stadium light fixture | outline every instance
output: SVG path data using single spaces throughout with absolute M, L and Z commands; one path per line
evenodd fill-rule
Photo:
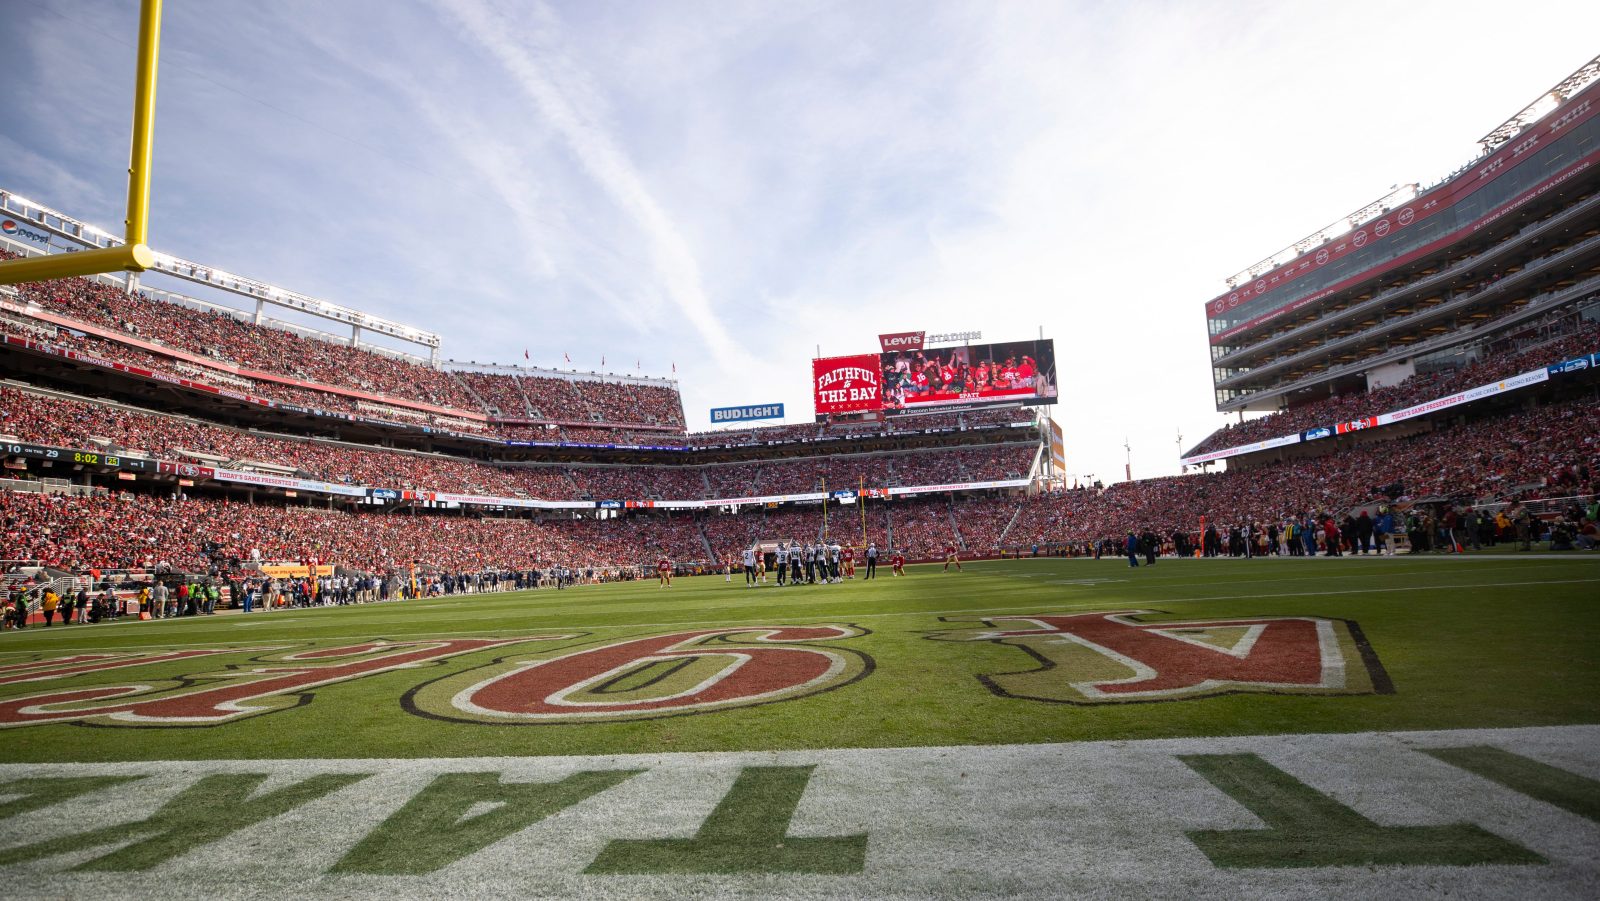
M 1525 108 L 1479 140 L 1484 152 L 1491 152 L 1549 113 L 1567 99 L 1573 97 L 1600 78 L 1600 55 L 1589 61 L 1542 94 Z
M 68 253 L 0 261 L 0 285 L 124 271 L 141 272 L 154 266 L 155 256 L 148 246 L 148 219 L 157 69 L 158 65 L 162 0 L 142 0 L 138 41 L 133 119 L 125 225 L 125 244 Z

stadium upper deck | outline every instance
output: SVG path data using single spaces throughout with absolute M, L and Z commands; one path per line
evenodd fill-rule
M 1480 345 L 1552 315 L 1566 315 L 1600 295 L 1600 58 L 1596 58 L 1480 141 L 1484 149 L 1480 158 L 1429 189 L 1402 188 L 1230 279 L 1231 291 L 1206 303 L 1218 410 L 1275 411 L 1317 398 L 1395 384 L 1420 371 L 1475 362 L 1475 354 L 1459 354 L 1464 345 Z

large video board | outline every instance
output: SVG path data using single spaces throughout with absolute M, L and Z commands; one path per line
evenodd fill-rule
M 1053 339 L 1030 340 L 881 353 L 883 407 L 890 413 L 941 407 L 972 406 L 998 403 L 1053 404 L 1058 392 Z

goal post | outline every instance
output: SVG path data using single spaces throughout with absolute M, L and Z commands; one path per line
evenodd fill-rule
M 135 91 L 128 175 L 128 188 L 123 245 L 76 252 L 0 261 L 0 286 L 122 271 L 141 272 L 155 265 L 155 255 L 148 245 L 148 220 L 157 72 L 158 67 L 162 0 L 142 0 L 137 51 Z

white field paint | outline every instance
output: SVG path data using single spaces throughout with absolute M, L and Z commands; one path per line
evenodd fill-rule
M 71 873 L 69 867 L 106 851 L 76 852 L 0 870 L 6 897 L 314 898 L 529 897 L 943 897 L 1428 898 L 1593 898 L 1600 895 L 1600 825 L 1418 753 L 1414 748 L 1491 745 L 1592 778 L 1600 778 L 1600 725 L 1500 730 L 1239 737 L 1014 746 L 570 757 L 391 760 L 306 760 L 0 765 L 0 780 L 41 775 L 148 774 L 148 778 L 11 818 L 0 829 L 0 848 L 141 818 L 205 773 L 273 773 L 264 791 L 322 772 L 359 772 L 377 775 L 144 873 Z M 1175 754 L 1252 753 L 1384 826 L 1472 822 L 1548 858 L 1548 865 L 1237 870 L 1218 869 L 1185 838 L 1184 830 L 1260 828 L 1257 818 L 1180 762 Z M 865 871 L 852 876 L 601 876 L 582 873 L 609 840 L 690 837 L 728 790 L 743 765 L 817 765 L 790 826 L 791 837 L 869 834 Z M 648 771 L 425 877 L 332 875 L 326 872 L 353 844 L 441 772 L 493 771 L 507 781 L 552 781 L 577 771 L 616 768 Z

